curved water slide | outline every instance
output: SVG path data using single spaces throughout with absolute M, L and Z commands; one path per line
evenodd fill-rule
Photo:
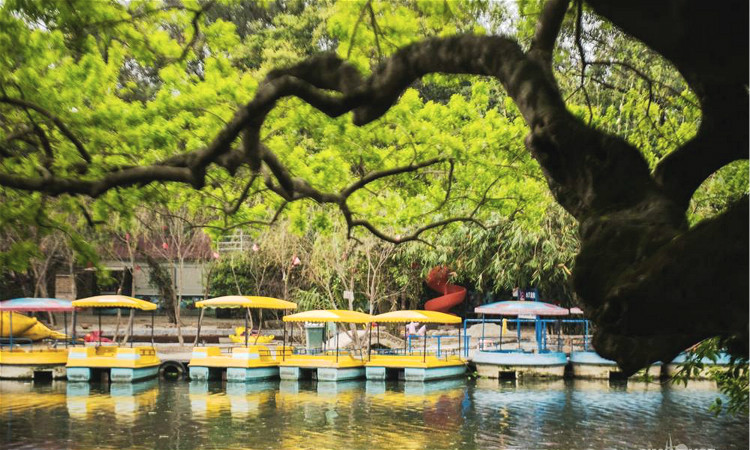
M 466 289 L 465 287 L 447 283 L 451 272 L 447 266 L 436 266 L 428 274 L 426 280 L 426 284 L 433 290 L 443 295 L 430 300 L 425 303 L 426 310 L 448 313 L 451 308 L 463 302 L 466 295 Z

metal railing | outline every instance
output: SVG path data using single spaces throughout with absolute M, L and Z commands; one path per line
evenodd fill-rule
M 292 350 L 292 355 L 301 355 L 324 356 L 350 356 L 356 359 L 363 359 L 363 353 L 361 349 L 333 349 L 313 348 L 299 347 Z
M 535 323 L 535 336 L 537 344 L 537 351 L 542 353 L 550 351 L 547 347 L 550 340 L 547 331 L 547 326 L 551 324 L 555 325 L 574 324 L 583 326 L 582 346 L 585 352 L 590 347 L 589 324 L 587 319 L 554 319 L 546 318 L 528 319 L 516 318 L 512 319 L 508 318 L 504 319 L 485 319 L 466 319 L 463 323 L 463 352 L 465 357 L 468 357 L 470 348 L 474 348 L 471 344 L 471 339 L 476 339 L 476 343 L 475 347 L 482 352 L 488 345 L 496 347 L 490 351 L 497 352 L 525 351 L 521 345 L 522 340 L 521 325 Z M 493 341 L 488 342 L 488 340 L 484 335 L 484 327 L 481 338 L 474 338 L 467 333 L 467 327 L 471 324 L 481 324 L 492 323 L 499 324 L 501 328 L 501 333 L 498 344 Z M 502 325 L 504 320 L 507 325 L 515 325 L 513 332 L 507 333 L 512 336 L 515 335 L 515 340 L 511 339 L 506 342 L 510 344 L 517 343 L 517 348 L 513 350 L 507 349 L 503 349 L 502 345 L 506 343 L 502 329 Z M 551 340 L 556 340 L 556 345 L 561 352 L 563 343 L 559 334 Z M 558 328 L 558 332 L 561 333 L 562 328 Z
M 430 335 L 426 336 L 411 334 L 408 337 L 407 350 L 409 355 L 419 355 L 421 356 L 426 353 L 428 355 L 433 355 L 439 358 L 444 355 L 447 356 L 451 354 L 458 354 L 458 349 L 443 349 L 442 344 L 442 340 L 449 339 L 455 339 L 460 343 L 458 336 L 448 335 Z M 415 351 L 412 348 L 412 341 L 421 339 L 435 339 L 437 342 L 437 348 L 433 351 L 428 351 L 424 348 L 426 347 L 424 340 L 421 350 L 417 344 Z

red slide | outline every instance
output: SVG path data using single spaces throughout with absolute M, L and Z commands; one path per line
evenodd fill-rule
M 448 279 L 451 271 L 445 266 L 437 266 L 430 271 L 426 279 L 426 284 L 433 290 L 444 295 L 430 300 L 425 303 L 425 309 L 428 310 L 448 313 L 452 307 L 463 302 L 466 295 L 466 288 L 461 286 L 455 285 L 448 283 Z

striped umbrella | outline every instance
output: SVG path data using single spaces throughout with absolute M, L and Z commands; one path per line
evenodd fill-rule
M 549 303 L 533 301 L 502 301 L 488 304 L 475 308 L 475 312 L 481 314 L 512 316 L 526 315 L 527 316 L 565 316 L 569 314 L 569 310 Z
M 33 312 L 71 312 L 74 308 L 71 301 L 53 298 L 17 298 L 9 300 L 0 301 L 0 311 Z

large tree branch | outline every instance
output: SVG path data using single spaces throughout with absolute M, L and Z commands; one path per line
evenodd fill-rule
M 603 0 L 587 0 L 594 10 L 674 63 L 698 97 L 703 115 L 700 129 L 696 137 L 664 159 L 658 166 L 654 175 L 657 182 L 668 196 L 685 208 L 696 188 L 711 174 L 729 162 L 748 157 L 748 60 L 750 51 L 748 45 L 748 1 L 731 0 L 718 7 L 710 7 L 699 0 L 666 0 L 658 2 L 639 0 L 625 4 Z
M 555 43 L 559 34 L 570 0 L 551 0 L 546 2 L 541 16 L 537 24 L 533 41 L 531 46 L 530 53 L 532 54 L 536 53 L 542 61 L 546 62 L 547 65 L 551 65 Z
M 623 269 L 610 283 L 602 305 L 589 303 L 592 318 L 600 329 L 594 344 L 602 355 L 617 360 L 626 371 L 632 372 L 654 361 L 669 362 L 680 352 L 697 342 L 708 337 L 720 336 L 732 344 L 735 354 L 748 356 L 748 269 L 748 198 L 744 197 L 723 214 L 703 222 L 689 231 L 682 234 L 644 259 Z
M 728 163 L 742 159 L 747 159 L 750 146 L 749 130 L 747 125 L 750 121 L 747 104 L 748 98 L 746 86 L 735 86 L 733 89 L 727 86 L 714 90 L 709 89 L 702 101 L 703 117 L 697 135 L 685 144 L 668 155 L 657 166 L 654 173 L 655 181 L 677 202 L 686 208 L 694 192 L 706 178 Z
M 632 36 L 642 41 L 649 47 L 674 63 L 688 82 L 741 84 L 747 82 L 748 58 L 748 2 L 741 0 L 727 0 L 719 6 L 710 5 L 700 0 L 664 0 L 656 2 L 649 0 L 634 0 L 627 2 L 619 2 L 608 0 L 585 0 L 597 13 L 606 18 Z

